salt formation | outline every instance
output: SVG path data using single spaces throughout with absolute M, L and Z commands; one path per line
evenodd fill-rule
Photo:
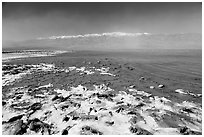
M 181 103 L 172 102 L 169 98 L 155 96 L 147 92 L 136 89 L 136 86 L 132 85 L 126 88 L 126 90 L 117 91 L 108 86 L 105 83 L 92 85 L 92 89 L 82 85 L 72 86 L 66 89 L 60 88 L 56 88 L 53 83 L 51 83 L 44 85 L 40 85 L 36 87 L 25 86 L 21 87 L 13 87 L 8 94 L 5 95 L 2 101 L 3 106 L 2 111 L 2 134 L 29 135 L 52 135 L 50 134 L 59 135 L 141 135 L 164 134 L 201 134 L 202 128 L 202 108 L 201 104 L 185 101 Z M 14 83 L 17 80 L 19 80 L 26 75 L 31 75 L 36 72 L 48 72 L 52 73 L 59 72 L 72 73 L 82 75 L 106 75 L 109 77 L 115 77 L 115 74 L 111 72 L 109 67 L 103 67 L 99 68 L 93 67 L 78 67 L 74 66 L 62 69 L 57 67 L 53 64 L 39 64 L 35 65 L 16 65 L 12 66 L 6 65 L 3 66 L 3 86 L 7 86 Z M 175 119 L 174 123 L 171 122 Z

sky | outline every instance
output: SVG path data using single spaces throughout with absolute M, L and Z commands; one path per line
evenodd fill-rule
M 152 33 L 202 33 L 202 7 L 201 2 L 189 3 L 160 3 L 156 2 L 152 3 L 137 3 L 139 2 L 131 3 L 67 3 L 30 3 L 13 3 L 9 3 L 2 3 L 2 31 L 3 35 L 2 38 L 3 42 L 10 41 L 20 41 L 38 38 L 39 37 L 47 37 L 55 35 L 75 35 L 91 33 L 116 32 L 136 33 L 140 32 L 141 33 L 145 32 Z

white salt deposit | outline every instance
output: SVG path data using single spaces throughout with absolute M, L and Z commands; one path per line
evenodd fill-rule
M 150 89 L 154 89 L 155 87 L 154 86 L 150 86 Z
M 153 134 L 156 135 L 180 135 L 179 130 L 176 128 L 157 128 L 155 133 Z
M 70 95 L 69 91 L 67 91 L 63 89 L 64 90 L 58 89 L 53 90 L 58 93 L 62 96 L 64 97 L 68 97 Z
M 20 79 L 27 74 L 30 74 L 30 71 L 27 71 L 13 75 L 8 74 L 3 76 L 2 77 L 2 86 L 10 85 L 14 83 L 12 82 L 14 82 L 19 79 Z
M 182 89 L 176 89 L 175 92 L 182 94 L 188 94 Z
M 37 88 L 39 89 L 45 87 L 46 88 L 53 87 L 53 84 L 49 83 L 48 85 L 44 85 Z
M 162 84 L 158 85 L 158 88 L 164 88 L 164 85 L 160 85 Z
M 28 91 L 28 88 L 22 87 L 13 88 L 8 95 L 13 96 L 15 92 L 23 96 L 19 99 L 10 99 L 6 100 L 6 105 L 3 107 L 2 120 L 6 121 L 15 116 L 22 114 L 31 113 L 26 109 L 22 111 L 15 111 L 7 108 L 11 105 L 18 104 L 22 102 L 28 103 L 27 106 L 13 106 L 19 108 L 25 108 L 29 105 L 38 102 L 42 103 L 42 108 L 38 110 L 34 111 L 34 113 L 30 115 L 29 119 L 37 118 L 48 124 L 52 124 L 54 133 L 60 135 L 66 127 L 70 126 L 69 135 L 76 135 L 81 134 L 81 128 L 85 126 L 89 126 L 105 135 L 129 135 L 134 134 L 130 131 L 130 127 L 133 126 L 132 118 L 136 117 L 137 119 L 133 125 L 143 129 L 144 129 L 153 134 L 180 134 L 178 128 L 164 127 L 158 123 L 163 121 L 163 116 L 171 116 L 171 113 L 181 114 L 192 119 L 194 123 L 189 122 L 185 119 L 182 119 L 181 126 L 186 126 L 193 130 L 201 132 L 202 130 L 202 109 L 201 105 L 191 102 L 185 101 L 179 104 L 172 101 L 164 97 L 154 96 L 148 92 L 136 90 L 134 85 L 127 89 L 130 92 L 122 91 L 118 91 L 117 95 L 113 97 L 104 94 L 114 90 L 104 84 L 99 85 L 93 85 L 94 89 L 90 90 L 80 84 L 76 87 L 70 87 L 70 90 L 60 89 L 54 89 L 55 94 L 57 93 L 59 97 L 70 97 L 63 101 L 60 99 L 53 101 L 52 100 L 55 95 L 51 95 L 45 92 L 40 93 L 34 95 L 30 95 L 34 90 Z M 93 74 L 98 72 L 103 74 L 109 75 L 109 68 L 102 68 L 98 69 L 85 67 L 68 67 L 67 72 L 73 71 L 84 74 Z M 56 71 L 56 68 L 54 64 L 39 64 L 37 65 L 32 65 L 30 72 L 37 71 Z M 41 86 L 35 89 L 41 90 L 41 88 L 53 88 L 53 84 L 49 82 L 49 84 Z M 10 75 L 7 81 L 11 82 L 15 82 L 16 79 L 12 79 Z M 187 93 L 183 90 L 178 89 L 176 92 L 183 94 Z M 32 131 L 28 130 L 27 134 L 39 134 Z M 27 115 L 21 119 L 25 122 L 28 120 Z M 64 121 L 64 117 L 69 117 L 68 120 Z M 100 97 L 98 96 L 102 93 L 104 96 Z M 6 78 L 7 74 L 3 76 Z
M 114 74 L 103 72 L 99 73 L 102 75 L 106 75 L 115 76 Z

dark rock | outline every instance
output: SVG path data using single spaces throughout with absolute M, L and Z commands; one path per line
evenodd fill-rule
M 99 111 L 102 110 L 107 110 L 107 108 L 100 108 Z
M 135 107 L 138 108 L 145 106 L 145 104 L 144 103 L 140 103 Z
M 62 130 L 64 131 L 64 134 L 68 134 L 68 132 L 72 127 L 76 125 L 75 123 L 73 126 L 67 126 L 66 129 Z
M 74 116 L 73 115 L 72 120 L 76 120 L 80 118 L 79 116 Z
M 18 135 L 22 135 L 27 132 L 27 128 L 28 128 L 26 124 L 23 123 L 21 126 L 21 129 L 16 132 L 15 134 Z
M 5 70 L 9 70 L 13 69 L 13 66 L 11 65 L 5 65 L 7 66 L 2 66 L 2 70 L 5 71 Z
M 82 126 L 82 130 L 81 134 L 84 135 L 88 135 L 92 134 L 97 135 L 102 135 L 103 133 L 97 130 L 92 128 L 93 127 L 88 126 L 84 126 L 83 128 Z
M 8 122 L 13 122 L 17 120 L 22 118 L 23 116 L 23 114 L 19 115 L 13 117 L 8 120 Z
M 132 127 L 131 125 L 130 130 L 131 132 L 137 135 L 151 135 L 153 134 L 148 131 L 144 129 L 137 127 Z
M 66 116 L 63 118 L 63 121 L 67 121 L 65 122 L 69 121 L 70 118 Z
M 76 96 L 81 97 L 84 95 L 80 94 L 72 94 L 72 96 Z
M 82 126 L 82 130 L 91 130 L 91 127 L 87 126 L 83 127 Z
M 117 109 L 116 112 L 119 113 L 123 111 L 125 109 L 121 107 Z
M 63 102 L 69 99 L 72 95 L 70 95 L 66 97 L 60 97 L 60 101 Z
M 108 98 L 108 95 L 106 94 L 97 94 L 97 97 L 100 98 Z
M 47 134 L 47 135 L 51 135 L 51 127 L 52 129 L 51 125 L 44 123 L 43 124 L 42 135 Z
M 96 100 L 97 105 L 98 104 L 99 104 L 103 103 L 99 100 Z
M 109 121 L 104 122 L 109 126 L 112 126 L 114 123 L 114 121 L 109 122 L 111 121 Z
M 133 133 L 137 133 L 138 130 L 136 129 L 138 128 L 130 127 L 130 131 Z
M 108 101 L 112 101 L 113 103 L 113 99 L 110 97 L 107 98 Z
M 184 135 L 189 135 L 190 133 L 190 129 L 189 128 L 185 126 L 186 127 L 181 127 L 180 129 L 180 133 Z
M 89 111 L 90 112 L 94 109 L 92 108 L 90 108 Z
M 15 74 L 13 75 L 20 73 L 21 71 L 16 69 L 12 71 L 11 70 L 11 74 Z
M 129 66 L 127 68 L 130 70 L 134 70 L 134 68 Z
M 32 121 L 30 125 L 30 128 L 29 129 L 36 132 L 39 132 L 40 130 L 43 126 L 43 125 L 40 121 L 38 122 Z
M 111 85 L 111 83 L 109 82 L 107 83 L 106 84 L 107 87 Z
M 65 129 L 62 131 L 62 135 L 68 135 L 68 130 Z
M 93 129 L 92 128 L 91 133 L 99 135 L 102 135 L 103 133 L 95 129 Z
M 81 106 L 81 104 L 77 103 L 75 103 L 74 107 L 76 107 L 80 108 Z
M 23 120 L 19 120 L 14 127 L 14 131 L 13 134 L 16 135 L 24 135 L 22 134 L 26 133 L 27 125 L 23 123 Z
M 98 93 L 96 94 L 99 99 L 103 99 L 104 98 L 108 100 L 109 101 L 113 101 L 113 99 L 107 94 L 100 94 Z
M 138 80 L 142 81 L 140 80 L 146 80 L 144 79 L 146 78 L 142 77 Z
M 128 103 L 127 102 L 127 106 L 130 107 L 132 105 Z
M 2 101 L 2 106 L 6 105 L 6 102 L 4 101 Z
M 98 118 L 99 117 L 95 116 L 95 120 L 98 120 Z
M 94 120 L 98 120 L 98 117 L 94 115 L 83 115 L 85 116 L 81 116 L 81 120 L 89 120 L 93 119 Z
M 34 90 L 32 88 L 28 88 L 29 93 L 30 92 Z
M 45 112 L 45 115 L 51 114 L 52 112 L 53 111 L 49 111 Z
M 130 115 L 136 115 L 137 113 L 133 111 L 131 111 L 126 114 Z
M 15 99 L 21 99 L 23 95 L 19 95 L 15 97 L 17 98 Z
M 113 114 L 110 110 L 109 113 L 112 117 L 113 115 Z
M 64 105 L 60 108 L 63 110 L 69 108 L 69 105 Z
M 111 92 L 109 92 L 108 95 L 110 97 L 115 97 L 117 95 L 115 93 Z
M 138 121 L 137 116 L 136 118 L 135 116 L 131 118 L 130 121 L 132 124 L 136 124 Z
M 193 111 L 189 108 L 185 108 L 182 110 L 189 113 L 193 113 Z
M 40 131 L 41 131 L 42 134 L 49 134 L 49 136 L 51 132 L 50 128 L 52 127 L 50 125 L 45 123 L 41 121 L 37 118 L 33 119 L 28 121 L 29 129 L 36 132 L 36 133 Z
M 31 110 L 35 111 L 41 109 L 42 105 L 41 103 L 35 103 L 31 105 L 30 108 Z

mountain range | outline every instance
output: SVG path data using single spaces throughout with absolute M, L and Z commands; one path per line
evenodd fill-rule
M 12 49 L 12 48 L 19 49 L 47 49 L 68 50 L 121 50 L 125 49 L 129 50 L 138 49 L 202 49 L 202 35 L 198 33 L 188 33 L 166 34 L 162 34 L 140 33 L 134 33 L 114 32 L 110 32 L 112 33 L 91 34 L 77 35 L 59 36 L 41 37 L 34 39 L 18 42 L 11 42 L 3 43 L 3 49 L 9 48 Z

